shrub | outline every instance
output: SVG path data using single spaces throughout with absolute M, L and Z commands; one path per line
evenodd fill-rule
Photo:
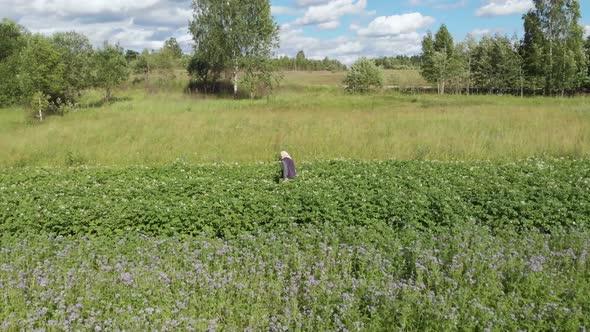
M 346 90 L 353 93 L 363 93 L 382 88 L 383 86 L 383 75 L 380 69 L 375 64 L 373 61 L 366 58 L 360 58 L 357 62 L 350 67 L 344 82 Z

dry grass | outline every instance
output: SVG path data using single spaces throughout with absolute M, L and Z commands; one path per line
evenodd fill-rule
M 326 93 L 284 94 L 268 99 L 251 101 L 196 99 L 177 94 L 151 96 L 136 92 L 129 95 L 129 100 L 116 103 L 110 106 L 85 109 L 62 117 L 55 117 L 40 125 L 26 125 L 20 111 L 0 110 L 0 166 L 88 164 L 93 165 L 147 165 L 169 163 L 179 158 L 195 163 L 228 162 L 248 163 L 274 160 L 278 149 L 288 149 L 299 160 L 346 158 L 353 159 L 433 159 L 442 160 L 515 159 L 541 155 L 583 157 L 590 156 L 590 116 L 588 99 L 521 99 L 512 97 L 450 96 L 445 97 L 388 95 L 352 96 L 333 92 Z

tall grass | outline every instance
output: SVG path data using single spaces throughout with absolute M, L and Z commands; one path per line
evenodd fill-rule
M 309 161 L 334 158 L 363 159 L 509 160 L 541 155 L 583 157 L 590 156 L 590 104 L 587 98 L 558 99 L 487 96 L 414 96 L 391 94 L 352 96 L 336 90 L 320 90 L 314 92 L 298 93 L 283 93 L 266 99 L 254 100 L 239 100 L 191 97 L 178 93 L 148 94 L 132 90 L 119 93 L 120 100 L 110 105 L 96 104 L 100 94 L 89 94 L 81 103 L 87 107 L 61 117 L 53 117 L 41 124 L 27 125 L 21 111 L 5 109 L 0 111 L 0 166 L 89 164 L 94 165 L 128 165 L 169 163 L 179 158 L 195 163 L 228 162 L 248 163 L 274 160 L 278 149 L 288 149 L 296 159 Z

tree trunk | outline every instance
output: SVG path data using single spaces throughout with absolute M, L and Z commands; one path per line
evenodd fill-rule
M 520 68 L 520 98 L 524 98 L 524 76 L 522 68 L 522 65 Z
M 38 109 L 39 115 L 39 119 L 41 123 L 43 120 L 43 115 L 41 105 L 41 98 L 39 98 L 39 111 Z
M 234 97 L 237 98 L 238 90 L 238 70 L 237 66 L 234 70 L 233 76 L 234 86 Z
M 470 91 L 471 89 L 471 70 L 471 60 L 472 62 L 471 56 L 469 56 L 469 60 L 468 64 L 469 68 L 468 70 L 467 85 L 467 94 L 468 96 L 472 93 Z
M 148 63 L 146 59 L 146 61 L 147 69 L 145 73 L 146 88 L 149 88 L 150 84 L 150 68 L 149 61 Z

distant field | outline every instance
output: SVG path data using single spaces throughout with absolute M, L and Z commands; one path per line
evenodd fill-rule
M 254 100 L 206 99 L 175 93 L 153 95 L 138 91 L 119 92 L 121 100 L 108 106 L 87 107 L 63 117 L 52 117 L 43 124 L 34 125 L 26 124 L 21 110 L 0 110 L 0 166 L 85 165 L 148 165 L 167 164 L 179 158 L 194 163 L 231 162 L 249 163 L 273 161 L 279 149 L 288 149 L 299 162 L 341 158 L 352 159 L 391 159 L 472 160 L 493 159 L 509 160 L 546 155 L 551 156 L 586 157 L 590 155 L 590 102 L 588 98 L 560 99 L 503 97 L 499 96 L 451 96 L 382 94 L 378 95 L 353 96 L 332 89 L 298 93 L 281 93 L 267 99 Z M 82 104 L 90 105 L 101 98 L 97 93 L 88 93 Z
M 287 71 L 283 73 L 283 80 L 282 84 L 287 86 L 294 85 L 313 85 L 336 86 L 341 86 L 347 72 L 337 72 L 321 71 L 317 72 L 295 71 Z M 403 87 L 422 86 L 428 85 L 428 83 L 422 78 L 417 70 L 384 70 L 384 84 L 387 86 L 399 86 Z

